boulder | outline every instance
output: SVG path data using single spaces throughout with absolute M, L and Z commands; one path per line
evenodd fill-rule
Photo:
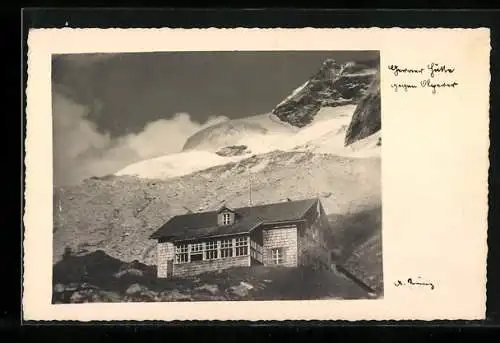
M 76 283 L 70 283 L 70 284 L 63 286 L 66 288 L 63 290 L 68 291 L 75 291 L 79 289 L 79 285 Z
M 233 156 L 238 156 L 251 153 L 251 152 L 246 145 L 232 145 L 234 146 L 229 146 L 222 148 L 216 152 L 217 155 L 226 157 Z
M 86 297 L 86 293 L 85 295 L 84 292 L 80 291 L 75 291 L 70 297 L 70 303 L 82 303 Z
M 240 284 L 229 288 L 230 293 L 234 294 L 240 297 L 244 297 L 248 295 L 249 291 L 254 288 L 253 286 L 245 282 L 240 282 Z
M 113 275 L 116 278 L 120 278 L 124 276 L 124 275 L 128 275 L 133 276 L 142 277 L 144 273 L 141 270 L 137 269 L 126 269 L 118 272 Z
M 253 289 L 254 287 L 250 284 L 242 281 L 241 283 L 240 281 L 240 285 L 243 287 L 247 288 L 249 290 Z
M 135 283 L 128 287 L 126 291 L 125 290 L 125 294 L 129 295 L 141 293 L 148 290 L 147 288 L 139 284 Z
M 66 289 L 64 285 L 62 284 L 55 284 L 53 288 L 53 291 L 56 293 L 61 293 L 65 291 Z
M 117 293 L 109 291 L 101 291 L 99 292 L 100 298 L 100 300 L 104 302 L 120 302 L 123 300 L 121 296 Z
M 200 291 L 205 291 L 213 295 L 219 292 L 219 287 L 216 285 L 204 284 L 201 286 L 199 286 L 195 288 L 195 290 Z
M 178 289 L 174 289 L 170 291 L 164 291 L 160 293 L 158 297 L 159 301 L 187 301 L 192 300 L 191 296 L 186 294 L 181 293 Z

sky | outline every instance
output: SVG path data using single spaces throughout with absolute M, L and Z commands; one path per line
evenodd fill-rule
M 378 58 L 378 52 L 348 51 L 290 51 L 250 52 L 233 51 L 229 52 L 175 52 L 54 55 L 52 61 L 52 90 L 54 157 L 54 186 L 77 184 L 87 177 L 111 174 L 134 162 L 179 151 L 188 137 L 204 127 L 225 120 L 270 112 L 278 103 L 315 73 L 326 58 L 332 58 L 340 62 Z

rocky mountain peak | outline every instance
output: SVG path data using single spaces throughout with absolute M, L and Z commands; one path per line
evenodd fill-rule
M 316 75 L 314 75 L 311 79 L 316 81 L 325 80 L 332 80 L 336 78 L 342 71 L 342 65 L 337 63 L 334 59 L 329 58 L 324 61 L 321 66 Z
M 276 106 L 272 113 L 278 117 L 279 119 L 297 127 L 303 127 L 312 122 L 313 118 L 322 107 L 332 107 L 358 103 L 363 98 L 377 71 L 376 69 L 364 64 L 356 62 L 339 63 L 330 58 L 324 61 L 318 71 L 302 86 L 298 88 L 289 96 Z

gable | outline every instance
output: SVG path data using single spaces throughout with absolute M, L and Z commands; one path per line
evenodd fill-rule
M 221 226 L 222 225 L 230 225 L 236 222 L 236 216 L 235 212 L 226 209 L 219 212 L 217 216 L 217 225 Z
M 229 207 L 225 204 L 221 206 L 217 211 L 217 213 L 228 212 L 236 213 L 235 212 L 235 210 Z
M 238 215 L 233 209 L 224 204 L 217 212 L 217 225 L 221 226 L 226 225 L 231 225 L 236 222 Z

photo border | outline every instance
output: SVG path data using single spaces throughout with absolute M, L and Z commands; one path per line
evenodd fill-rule
M 498 108 L 498 98 L 496 98 L 497 95 L 493 94 L 498 87 L 494 86 L 499 84 L 497 78 L 498 72 L 493 71 L 498 69 L 498 64 L 495 58 L 498 54 L 496 47 L 496 43 L 493 38 L 496 31 L 496 29 L 491 28 L 494 26 L 493 24 L 497 18 L 492 14 L 480 13 L 476 12 L 469 16 L 469 23 L 466 27 L 473 26 L 478 26 L 478 19 L 481 19 L 481 26 L 489 26 L 492 30 L 492 39 L 491 62 L 492 74 L 491 87 L 490 87 L 492 94 L 490 110 L 490 118 L 491 122 L 490 130 L 494 130 L 492 128 L 494 119 L 492 115 L 493 108 Z M 494 258 L 498 259 L 498 255 L 495 255 L 495 249 L 493 249 L 492 244 L 495 240 L 498 242 L 498 233 L 496 236 L 491 228 L 491 221 L 496 219 L 495 215 L 492 209 L 493 207 L 491 202 L 495 195 L 494 191 L 490 189 L 489 221 L 490 223 L 488 231 L 488 247 L 489 245 L 488 254 L 488 280 L 487 289 L 495 289 L 492 285 L 498 285 L 498 277 L 495 278 L 493 273 L 493 266 L 498 262 L 494 262 Z M 487 318 L 482 325 L 486 325 L 496 318 L 498 319 L 498 302 L 495 310 L 495 303 L 490 296 L 492 294 L 488 294 L 487 301 Z M 87 23 L 92 22 L 91 16 L 93 11 L 84 13 L 80 12 L 80 15 L 74 9 L 72 13 L 69 17 L 78 19 L 74 21 L 70 21 L 72 24 L 76 22 L 80 21 L 79 27 L 85 27 L 85 24 L 81 22 L 85 22 Z M 377 25 L 381 27 L 385 25 L 385 27 L 397 26 L 400 27 L 402 26 L 395 24 L 394 20 L 395 18 L 391 22 L 387 16 L 389 11 L 382 13 L 384 14 L 379 16 L 380 12 L 373 13 L 369 13 L 369 15 L 372 19 L 370 22 L 374 22 L 373 17 L 374 15 L 379 18 L 374 21 L 380 21 L 380 20 L 384 21 L 384 18 L 380 19 L 380 17 L 385 17 L 385 24 Z M 415 24 L 415 20 L 413 15 L 412 17 L 412 12 L 405 12 L 408 20 L 404 20 L 405 14 L 401 12 L 398 12 L 398 20 L 405 23 L 410 26 Z M 494 150 L 491 148 L 490 153 L 490 174 L 490 180 L 489 178 L 490 186 L 493 179 L 493 175 L 495 175 L 496 167 L 494 163 Z M 46 23 L 48 22 L 42 23 L 43 27 L 62 27 L 58 25 L 59 19 L 54 20 L 54 18 L 60 18 L 65 16 L 65 15 L 60 12 L 52 18 L 52 22 Z M 86 27 L 98 27 L 95 22 L 101 20 L 101 27 L 107 27 L 103 20 L 107 15 L 108 12 L 101 10 L 93 10 L 95 15 L 96 11 L 101 11 L 102 15 L 100 19 L 95 17 L 94 18 L 94 24 L 90 24 Z M 460 321 L 454 321 L 454 325 L 472 325 L 477 326 L 481 321 Z M 456 17 L 455 21 L 449 19 L 447 24 L 457 28 L 461 22 L 463 25 L 463 17 L 462 16 L 460 20 Z M 439 325 L 439 322 L 442 324 L 448 323 L 449 321 L 432 321 L 432 323 L 428 321 L 424 321 L 420 324 L 429 325 Z M 421 13 L 421 15 L 425 15 L 429 14 L 429 16 L 434 18 L 434 22 L 439 19 L 439 15 L 434 12 L 433 14 L 429 13 Z M 380 321 L 375 325 L 390 325 L 392 322 L 394 325 L 394 321 Z M 146 17 L 143 12 L 137 15 L 143 17 L 140 19 L 136 18 L 135 20 L 142 20 L 147 22 L 147 15 Z M 367 16 L 365 11 L 361 16 L 357 16 L 358 20 L 364 16 L 365 20 L 369 17 Z M 340 27 L 344 24 L 341 20 L 336 22 L 336 27 Z M 323 19 L 317 17 L 321 16 L 317 16 L 316 18 L 316 22 L 323 20 L 328 17 L 323 15 Z M 330 20 L 336 17 L 330 11 L 328 16 Z M 494 146 L 494 139 L 495 137 L 492 133 L 491 138 L 491 145 Z M 304 11 L 297 11 L 296 14 L 304 14 Z M 131 25 L 127 27 L 141 27 L 138 25 Z M 347 24 L 351 27 L 354 26 L 359 27 L 359 25 L 353 24 L 355 25 Z M 363 323 L 363 321 L 359 321 L 363 324 L 369 324 L 370 321 Z M 108 17 L 107 20 L 108 23 L 113 20 Z M 265 27 L 261 21 L 259 27 Z M 404 322 L 399 321 L 398 324 L 404 325 Z M 288 11 L 282 12 L 282 14 L 291 13 Z M 440 26 L 445 27 L 448 25 L 438 24 Z M 192 27 L 202 27 L 198 24 Z M 250 15 L 246 17 L 251 17 L 251 13 L 245 12 Z M 40 322 L 36 322 L 37 325 L 43 324 Z M 337 323 L 340 325 L 344 325 L 346 323 Z M 259 17 L 254 15 L 254 20 Z M 26 57 L 26 45 L 24 55 Z M 286 27 L 283 25 L 279 25 L 279 27 Z M 419 324 L 412 321 L 410 321 L 414 324 Z M 356 18 L 354 18 L 353 22 L 356 22 Z M 223 24 L 223 28 L 228 26 Z M 110 25 L 113 27 L 119 27 L 114 25 Z M 147 28 L 150 25 L 145 24 Z M 293 25 L 293 27 L 298 27 L 297 25 Z M 60 324 L 61 320 L 56 322 Z M 168 13 L 176 13 L 172 11 Z M 137 324 L 137 322 L 133 322 L 133 324 Z M 311 14 L 314 18 L 314 13 Z M 312 21 L 315 19 L 311 17 Z M 306 25 L 309 26 L 315 26 L 313 25 Z M 25 38 L 26 36 L 26 30 L 25 33 Z M 319 12 L 314 12 L 317 14 Z M 342 13 L 340 13 L 341 18 Z M 39 25 L 41 24 L 39 20 Z M 155 16 L 158 18 L 158 15 Z M 410 19 L 413 18 L 413 21 Z M 67 13 L 66 17 L 68 17 Z M 149 325 L 153 323 L 147 324 Z M 171 25 L 168 26 L 172 27 Z M 165 324 L 164 322 L 161 323 Z

